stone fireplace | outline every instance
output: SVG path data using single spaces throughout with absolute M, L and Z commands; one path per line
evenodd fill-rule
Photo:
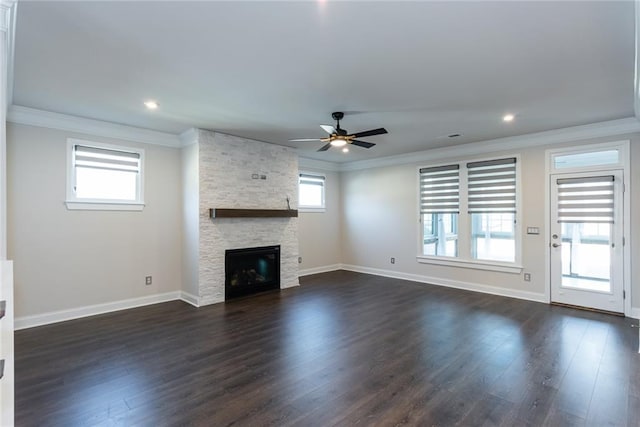
M 225 284 L 227 280 L 225 269 L 227 252 L 245 248 L 259 248 L 279 246 L 280 269 L 279 274 L 279 288 L 298 286 L 298 217 L 220 218 L 210 216 L 211 209 L 297 209 L 298 158 L 295 149 L 203 130 L 193 129 L 183 136 L 183 160 L 184 212 L 184 239 L 185 293 L 197 306 L 225 301 L 226 297 Z

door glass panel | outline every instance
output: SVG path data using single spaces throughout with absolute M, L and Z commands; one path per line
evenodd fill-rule
M 561 223 L 562 241 L 562 287 L 609 293 L 611 292 L 611 251 L 612 223 L 573 222 L 573 223 Z

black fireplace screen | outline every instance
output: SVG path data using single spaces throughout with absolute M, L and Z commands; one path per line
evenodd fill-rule
M 247 295 L 268 290 L 280 288 L 280 246 L 263 247 L 225 250 L 225 299 Z

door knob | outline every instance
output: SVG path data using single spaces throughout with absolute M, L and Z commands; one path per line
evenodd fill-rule
M 555 243 L 554 244 L 553 242 L 552 247 L 556 248 L 561 246 L 561 244 Z

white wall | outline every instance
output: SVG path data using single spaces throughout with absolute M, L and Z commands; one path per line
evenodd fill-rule
M 192 302 L 196 302 L 199 294 L 199 286 L 198 282 L 199 268 L 198 260 L 199 256 L 199 165 L 198 144 L 195 142 L 181 149 L 182 196 L 183 218 L 183 237 L 182 290 L 190 294 L 189 298 L 195 298 Z
M 29 316 L 175 291 L 181 289 L 181 198 L 180 153 L 178 149 L 135 143 L 22 125 L 8 124 L 8 252 L 14 263 L 15 297 L 15 317 Z M 68 137 L 145 148 L 145 209 L 141 212 L 109 211 L 68 211 L 64 203 L 66 194 L 66 141 Z M 145 287 L 144 278 L 149 275 L 153 276 L 153 284 Z
M 540 147 L 517 150 L 504 150 L 494 156 L 520 154 L 522 196 L 522 231 L 528 226 L 540 227 L 541 235 L 528 235 L 522 232 L 522 264 L 525 272 L 532 273 L 532 282 L 524 282 L 522 274 L 516 274 L 430 264 L 417 263 L 419 232 L 417 167 L 428 166 L 428 162 L 342 172 L 343 211 L 342 242 L 342 261 L 348 268 L 356 267 L 364 271 L 378 272 L 434 283 L 464 287 L 536 300 L 543 300 L 546 289 L 545 242 L 545 149 L 553 147 Z M 640 216 L 636 215 L 640 207 L 640 173 L 632 166 L 632 190 L 631 198 L 632 220 L 631 241 L 632 261 L 640 251 Z M 579 146 L 584 144 L 631 139 L 631 165 L 640 165 L 640 135 L 634 134 L 625 136 L 597 139 L 553 146 Z M 632 307 L 640 307 L 640 267 L 637 262 L 632 262 Z M 453 161 L 469 160 L 461 150 L 461 155 L 447 160 Z M 397 260 L 395 264 L 390 263 L 391 256 Z M 446 163 L 447 159 L 436 161 L 441 164 Z
M 209 208 L 261 209 L 287 209 L 287 196 L 292 209 L 297 208 L 298 192 L 298 158 L 295 149 L 203 130 L 198 130 L 199 158 L 200 217 L 199 262 L 199 298 L 202 305 L 225 301 L 225 250 L 230 249 L 280 245 L 280 287 L 285 288 L 299 285 L 298 276 L 298 218 L 209 218 Z M 263 176 L 267 179 L 254 179 L 253 175 Z
M 302 258 L 300 269 L 301 274 L 307 274 L 328 269 L 335 269 L 342 261 L 342 205 L 340 173 L 309 168 L 301 168 L 301 171 L 313 172 L 325 175 L 325 198 L 326 212 L 299 212 L 299 253 Z

